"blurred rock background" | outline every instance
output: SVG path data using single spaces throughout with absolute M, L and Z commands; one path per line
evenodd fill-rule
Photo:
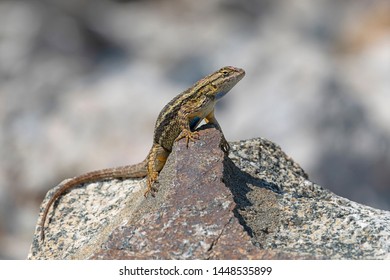
M 244 68 L 248 74 L 219 104 L 216 114 L 227 138 L 231 140 L 264 137 L 277 143 L 302 166 L 312 180 L 347 198 L 377 208 L 390 210 L 390 3 L 384 0 L 290 0 L 228 0 L 202 1 L 180 0 L 82 0 L 1 0 L 0 8 L 0 259 L 26 259 L 42 199 L 47 191 L 64 179 L 92 170 L 139 162 L 144 158 L 150 147 L 155 119 L 165 103 L 203 76 L 227 64 Z

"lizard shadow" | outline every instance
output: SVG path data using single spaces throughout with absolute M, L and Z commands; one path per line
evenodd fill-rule
M 282 194 L 282 188 L 274 183 L 263 179 L 257 178 L 237 167 L 231 159 L 225 155 L 223 163 L 224 167 L 223 176 L 223 182 L 229 189 L 233 195 L 233 199 L 236 204 L 236 206 L 233 211 L 235 216 L 248 234 L 252 237 L 254 236 L 253 230 L 248 224 L 248 215 L 244 214 L 249 210 L 257 207 L 266 208 L 261 205 L 257 206 L 253 204 L 262 204 L 263 201 L 273 197 L 276 202 L 276 196 Z M 261 193 L 265 196 L 259 200 L 258 197 L 250 198 L 250 193 L 257 189 L 255 188 L 263 189 Z M 264 211 L 268 211 L 265 208 Z

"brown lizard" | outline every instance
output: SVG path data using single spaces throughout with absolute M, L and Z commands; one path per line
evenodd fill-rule
M 212 123 L 218 130 L 222 131 L 214 115 L 214 110 L 216 102 L 221 98 L 244 77 L 245 71 L 239 68 L 228 66 L 222 68 L 198 81 L 194 85 L 178 95 L 173 99 L 163 108 L 158 117 L 155 125 L 153 143 L 151 150 L 144 161 L 138 164 L 99 170 L 90 172 L 72 179 L 63 184 L 53 195 L 46 205 L 40 222 L 41 232 L 41 240 L 44 240 L 44 225 L 51 205 L 62 195 L 68 190 L 76 186 L 81 184 L 99 181 L 105 179 L 124 178 L 138 178 L 147 177 L 147 188 L 145 196 L 158 190 L 153 185 L 157 180 L 159 174 L 165 163 L 175 141 L 186 138 L 187 147 L 190 141 L 195 141 L 198 137 L 198 132 L 194 131 L 201 121 L 204 120 L 208 123 Z M 224 136 L 220 147 L 227 154 L 229 150 L 229 145 Z

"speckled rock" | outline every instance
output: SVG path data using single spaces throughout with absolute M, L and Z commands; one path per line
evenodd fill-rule
M 239 211 L 244 218 L 256 244 L 265 249 L 273 248 L 288 252 L 298 252 L 328 259 L 390 259 L 390 212 L 376 209 L 356 203 L 336 195 L 328 190 L 310 181 L 304 171 L 295 163 L 275 144 L 267 140 L 261 138 L 232 143 L 231 160 L 241 171 L 249 174 L 256 181 L 261 181 L 258 185 L 252 183 L 246 184 L 249 188 L 246 195 L 240 197 L 246 197 L 248 206 L 244 207 Z
M 49 222 L 44 243 L 40 242 L 36 231 L 28 258 L 33 259 L 315 259 L 390 259 L 390 213 L 361 205 L 340 197 L 309 181 L 306 173 L 274 143 L 261 138 L 231 143 L 229 158 L 219 148 L 221 134 L 213 128 L 202 127 L 200 131 L 200 139 L 187 148 L 184 140 L 177 142 L 159 178 L 159 190 L 154 197 L 143 197 L 145 181 L 141 179 L 120 181 L 115 180 L 87 185 L 81 188 L 76 188 L 61 198 L 49 214 Z

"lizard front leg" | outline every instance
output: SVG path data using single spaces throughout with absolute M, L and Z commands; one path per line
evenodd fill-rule
M 188 148 L 189 141 L 193 142 L 199 138 L 199 132 L 195 131 L 191 131 L 190 124 L 189 125 L 190 119 L 190 117 L 193 113 L 194 108 L 192 104 L 194 103 L 190 103 L 180 109 L 178 113 L 178 122 L 181 129 L 181 133 L 180 134 L 174 141 L 178 141 L 183 138 L 186 138 L 186 144 Z
M 187 148 L 189 141 L 195 142 L 195 140 L 199 139 L 199 132 L 195 131 L 191 131 L 191 129 L 195 129 L 208 113 L 209 112 L 214 110 L 215 100 L 209 96 L 203 95 L 202 97 L 192 100 L 183 105 L 177 113 L 178 121 L 181 131 L 180 135 L 176 138 L 175 142 L 183 138 L 187 138 Z M 214 85 L 208 85 L 207 90 L 208 92 L 212 92 L 216 90 Z
M 221 145 L 222 150 L 227 154 L 229 153 L 230 147 L 218 122 L 214 114 L 214 110 L 208 114 L 205 118 L 206 123 L 210 123 L 214 125 L 222 134 L 222 138 Z
M 155 143 L 152 147 L 147 158 L 147 189 L 145 193 L 144 194 L 146 197 L 149 193 L 153 193 L 152 194 L 157 191 L 157 188 L 153 186 L 156 181 L 157 181 L 159 173 L 162 169 L 168 157 L 169 153 L 168 151 L 164 149 L 161 145 Z

